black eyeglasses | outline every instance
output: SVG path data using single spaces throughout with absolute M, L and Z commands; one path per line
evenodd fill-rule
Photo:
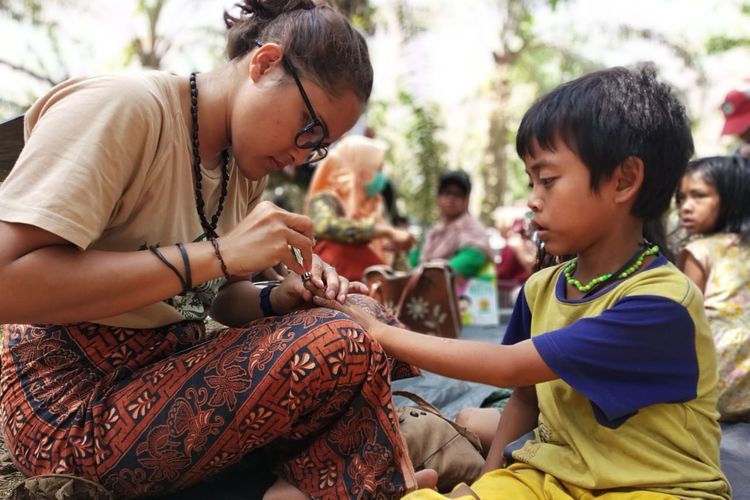
M 311 121 L 296 133 L 295 138 L 295 145 L 299 148 L 312 150 L 305 160 L 305 163 L 313 163 L 321 160 L 327 156 L 328 152 L 328 147 L 324 142 L 328 135 L 328 130 L 326 126 L 319 118 L 314 110 L 295 69 L 291 63 L 286 57 L 282 57 L 282 61 L 286 71 L 291 74 L 302 97 Z M 255 43 L 259 48 L 264 44 L 256 39 Z

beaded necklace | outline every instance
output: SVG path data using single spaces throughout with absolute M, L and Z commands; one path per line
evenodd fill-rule
M 573 277 L 575 271 L 577 266 L 577 258 L 572 259 L 563 271 L 567 284 L 574 286 L 577 290 L 588 295 L 592 291 L 600 286 L 614 277 L 618 279 L 623 279 L 633 274 L 642 267 L 644 260 L 647 256 L 654 255 L 659 252 L 659 246 L 645 242 L 640 244 L 647 249 L 638 252 L 622 267 L 614 273 L 610 273 L 604 274 L 593 279 L 585 285 Z
M 189 79 L 191 100 L 192 130 L 192 142 L 193 164 L 194 181 L 196 206 L 201 225 L 207 238 L 214 238 L 217 236 L 216 229 L 219 218 L 223 210 L 223 207 L 227 192 L 228 180 L 228 171 L 229 153 L 226 149 L 222 151 L 222 156 L 223 160 L 222 169 L 221 190 L 217 208 L 209 224 L 205 212 L 204 201 L 202 195 L 202 185 L 201 162 L 199 148 L 198 103 L 198 92 L 196 80 L 196 73 L 192 72 Z

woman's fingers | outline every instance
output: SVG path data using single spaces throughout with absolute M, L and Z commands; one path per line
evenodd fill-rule
M 339 279 L 339 292 L 337 298 L 338 301 L 343 304 L 346 300 L 348 292 L 349 294 L 350 283 L 348 279 L 340 276 Z
M 325 285 L 328 278 L 326 275 L 326 271 L 330 266 L 323 261 L 318 255 L 313 254 L 312 259 L 311 281 L 314 286 L 321 290 L 324 290 L 326 285 Z
M 333 266 L 326 265 L 325 275 L 326 281 L 326 296 L 327 298 L 336 300 L 340 293 L 342 282 L 345 278 L 339 275 Z
M 278 212 L 282 215 L 280 217 L 286 226 L 295 231 L 306 236 L 312 241 L 313 236 L 312 227 L 312 222 L 310 218 L 306 216 L 286 211 L 277 207 Z
M 337 299 L 340 290 L 342 277 L 337 273 L 334 267 L 329 265 L 318 256 L 313 254 L 313 265 L 312 282 L 320 290 L 324 291 L 324 295 L 329 299 Z
M 359 281 L 350 281 L 349 286 L 348 294 L 358 294 L 369 295 L 369 289 L 366 284 Z
M 273 266 L 281 262 L 290 269 L 300 274 L 311 270 L 312 260 L 312 221 L 306 216 L 288 212 L 267 201 L 259 202 L 241 222 L 225 235 L 221 236 L 222 252 L 231 274 L 244 274 Z M 293 251 L 290 247 L 296 247 L 298 251 Z

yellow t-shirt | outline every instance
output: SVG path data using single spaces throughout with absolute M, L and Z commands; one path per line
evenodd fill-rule
M 190 96 L 178 93 L 181 77 L 161 72 L 145 72 L 139 74 L 75 79 L 59 84 L 32 106 L 25 118 L 25 146 L 15 166 L 0 188 L 0 220 L 36 226 L 62 237 L 82 249 L 90 248 L 111 251 L 134 251 L 156 244 L 163 246 L 205 239 L 196 210 L 192 167 Z M 95 322 L 121 327 L 150 328 L 188 319 L 202 319 L 221 282 L 215 280 L 196 287 L 184 295 L 111 318 L 90 318 Z M 244 218 L 260 199 L 266 181 L 250 181 L 240 174 L 231 158 L 229 166 L 228 192 L 217 229 L 222 235 Z M 208 221 L 216 210 L 221 187 L 221 171 L 219 167 L 211 170 L 202 168 L 202 192 Z
M 690 280 L 660 256 L 643 271 L 581 300 L 566 299 L 562 265 L 543 270 L 531 276 L 516 304 L 504 341 L 508 345 L 531 337 L 542 358 L 560 379 L 536 385 L 540 413 L 535 438 L 513 453 L 513 457 L 565 482 L 590 491 L 640 490 L 661 492 L 685 498 L 730 499 L 730 487 L 719 466 L 720 429 L 717 422 L 716 356 L 700 293 Z

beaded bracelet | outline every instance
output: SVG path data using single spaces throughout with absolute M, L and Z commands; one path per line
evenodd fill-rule
M 276 316 L 280 315 L 273 309 L 270 299 L 270 294 L 273 288 L 279 285 L 275 283 L 267 286 L 262 289 L 260 293 L 260 306 L 264 317 Z
M 220 264 L 222 272 L 225 278 L 227 279 L 231 278 L 224 260 L 220 251 L 218 240 L 214 238 L 210 238 L 209 240 L 214 248 L 215 254 Z

